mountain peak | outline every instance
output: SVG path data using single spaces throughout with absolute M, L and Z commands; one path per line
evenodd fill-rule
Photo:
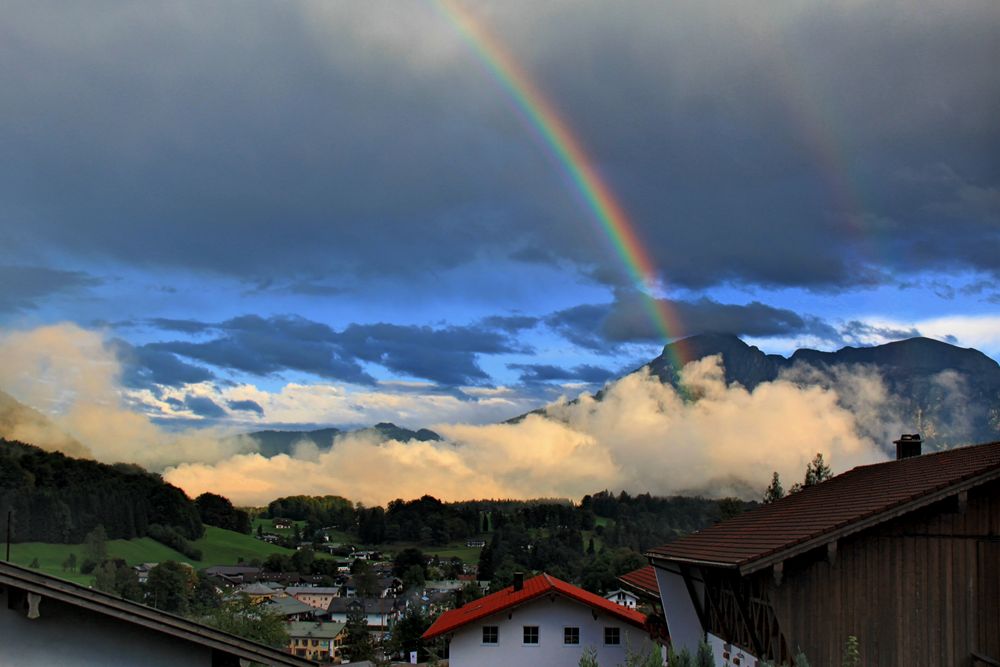
M 727 383 L 738 383 L 751 390 L 764 382 L 774 381 L 785 369 L 803 365 L 819 369 L 858 366 L 876 370 L 888 391 L 899 398 L 903 419 L 911 424 L 913 429 L 924 431 L 932 446 L 996 440 L 1000 424 L 996 416 L 1000 411 L 1000 364 L 978 350 L 958 347 L 935 339 L 917 337 L 869 347 L 845 347 L 833 352 L 805 349 L 796 350 L 789 358 L 766 354 L 735 336 L 724 334 L 700 334 L 667 345 L 661 355 L 644 367 L 663 382 L 676 385 L 679 379 L 678 359 L 688 362 L 715 355 L 721 355 Z

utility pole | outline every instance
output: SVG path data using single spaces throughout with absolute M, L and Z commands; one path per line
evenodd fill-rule
M 10 560 L 11 532 L 12 510 L 8 510 L 7 516 L 6 537 L 6 561 L 9 562 Z

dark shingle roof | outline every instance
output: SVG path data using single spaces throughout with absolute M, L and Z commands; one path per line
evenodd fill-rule
M 965 447 L 889 462 L 857 467 L 818 485 L 813 486 L 648 552 L 650 558 L 703 563 L 728 567 L 738 567 L 744 574 L 759 569 L 785 552 L 798 547 L 809 547 L 814 541 L 863 528 L 943 498 L 966 487 L 1000 476 L 1000 442 Z
M 625 574 L 618 577 L 618 579 L 625 587 L 643 594 L 659 598 L 659 589 L 654 566 L 648 565 Z
M 334 613 L 346 613 L 349 609 L 352 602 L 359 601 L 363 603 L 364 609 L 366 614 L 388 614 L 394 611 L 398 606 L 395 598 L 367 598 L 345 597 L 338 597 L 332 599 L 327 612 Z

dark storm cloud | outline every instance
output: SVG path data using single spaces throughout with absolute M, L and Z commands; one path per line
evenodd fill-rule
M 227 415 L 226 411 L 211 399 L 207 397 L 188 394 L 184 400 L 184 406 L 189 410 L 200 417 L 209 418 L 220 418 Z
M 831 326 L 813 317 L 799 315 L 791 310 L 770 306 L 756 301 L 743 305 L 719 303 L 706 297 L 695 301 L 668 301 L 664 307 L 675 314 L 675 319 L 683 324 L 684 330 L 669 333 L 686 336 L 704 333 L 724 333 L 755 337 L 768 337 L 802 335 L 806 334 L 833 341 L 841 341 L 840 334 Z M 601 351 L 622 343 L 662 341 L 662 334 L 652 322 L 644 299 L 633 295 L 620 295 L 616 301 L 608 304 L 585 304 L 553 313 L 546 320 L 549 326 L 569 340 L 579 345 Z
M 191 334 L 201 333 L 213 329 L 212 325 L 195 320 L 187 319 L 159 318 L 153 318 L 146 320 L 147 324 L 158 329 Z
M 116 338 L 108 343 L 122 364 L 123 381 L 125 385 L 134 388 L 154 388 L 158 385 L 173 387 L 213 380 L 216 376 L 206 368 L 184 362 L 171 352 L 157 349 L 148 345 L 134 346 L 126 341 Z
M 370 385 L 376 380 L 363 369 L 361 362 L 373 363 L 399 374 L 425 379 L 446 385 L 479 384 L 488 381 L 489 377 L 478 364 L 477 356 L 522 351 L 507 332 L 527 323 L 520 319 L 500 318 L 489 325 L 431 327 L 427 326 L 385 324 L 351 324 L 339 332 L 327 325 L 296 316 L 261 317 L 249 314 L 219 323 L 183 322 L 182 330 L 191 333 L 217 331 L 219 336 L 205 341 L 174 340 L 147 344 L 142 350 L 195 359 L 213 366 L 263 376 L 289 371 L 299 371 L 328 379 Z M 177 320 L 165 321 L 167 330 L 178 330 Z
M 61 270 L 35 266 L 0 265 L 0 313 L 28 310 L 36 308 L 39 302 L 50 296 L 77 292 L 83 289 L 100 285 L 102 280 L 83 272 Z
M 491 316 L 483 319 L 482 324 L 487 327 L 504 331 L 510 333 L 516 333 L 522 330 L 534 328 L 541 321 L 540 318 L 529 316 Z
M 269 279 L 310 294 L 348 287 L 361 276 L 433 281 L 436 271 L 476 260 L 515 256 L 524 262 L 575 263 L 598 281 L 621 286 L 622 268 L 564 180 L 515 115 L 502 92 L 445 20 L 425 4 L 224 2 L 168 3 L 129 13 L 109 4 L 16 2 L 6 8 L 0 30 L 0 141 L 8 157 L 0 166 L 0 220 L 26 220 L 16 229 L 0 229 L 0 243 L 12 256 L 38 248 L 134 263 L 218 271 L 251 282 Z M 637 226 L 638 237 L 671 285 L 700 287 L 732 281 L 831 289 L 892 279 L 900 271 L 971 269 L 997 274 L 1000 254 L 1000 123 L 1000 80 L 993 74 L 1000 57 L 1000 12 L 993 0 L 835 3 L 666 3 L 641 0 L 624 6 L 604 2 L 560 3 L 511 2 L 473 9 L 520 60 L 578 135 Z
M 376 324 L 351 324 L 340 334 L 339 341 L 345 350 L 356 357 L 382 366 L 397 373 L 427 379 L 447 385 L 476 384 L 488 381 L 489 377 L 477 363 L 478 354 L 500 354 L 524 350 L 515 346 L 508 336 L 500 332 L 474 326 L 452 326 L 436 329 L 424 326 L 403 326 L 380 323 Z
M 171 341 L 148 344 L 149 348 L 170 352 L 219 367 L 262 376 L 271 375 L 285 371 L 300 371 L 328 379 L 364 384 L 373 384 L 374 380 L 355 359 L 345 355 L 336 342 L 336 333 L 328 326 L 298 317 L 280 316 L 265 318 L 253 315 L 239 317 L 214 325 L 205 324 L 201 329 L 217 329 L 222 333 L 219 337 L 204 341 Z
M 246 399 L 248 400 L 233 400 L 227 401 L 227 406 L 232 410 L 251 412 L 255 413 L 260 416 L 264 416 L 264 410 L 260 404 L 252 400 Z
M 508 364 L 508 368 L 521 371 L 520 378 L 521 382 L 527 383 L 576 381 L 594 384 L 602 383 L 617 375 L 612 371 L 601 367 L 585 364 L 576 366 L 572 368 L 566 368 L 545 364 Z
M 842 336 L 845 342 L 858 343 L 874 338 L 880 341 L 902 340 L 922 336 L 921 332 L 915 328 L 903 329 L 878 326 L 855 320 L 846 323 L 840 328 Z

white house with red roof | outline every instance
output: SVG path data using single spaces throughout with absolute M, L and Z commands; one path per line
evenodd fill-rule
M 594 648 L 600 665 L 618 665 L 625 661 L 627 648 L 634 653 L 660 652 L 660 647 L 651 639 L 646 627 L 646 615 L 613 602 L 544 573 L 525 581 L 516 578 L 514 585 L 441 615 L 423 635 L 425 641 L 440 638 L 450 639 L 449 660 L 450 667 L 500 667 L 512 665 L 527 666 L 531 665 L 576 667 L 585 649 Z

